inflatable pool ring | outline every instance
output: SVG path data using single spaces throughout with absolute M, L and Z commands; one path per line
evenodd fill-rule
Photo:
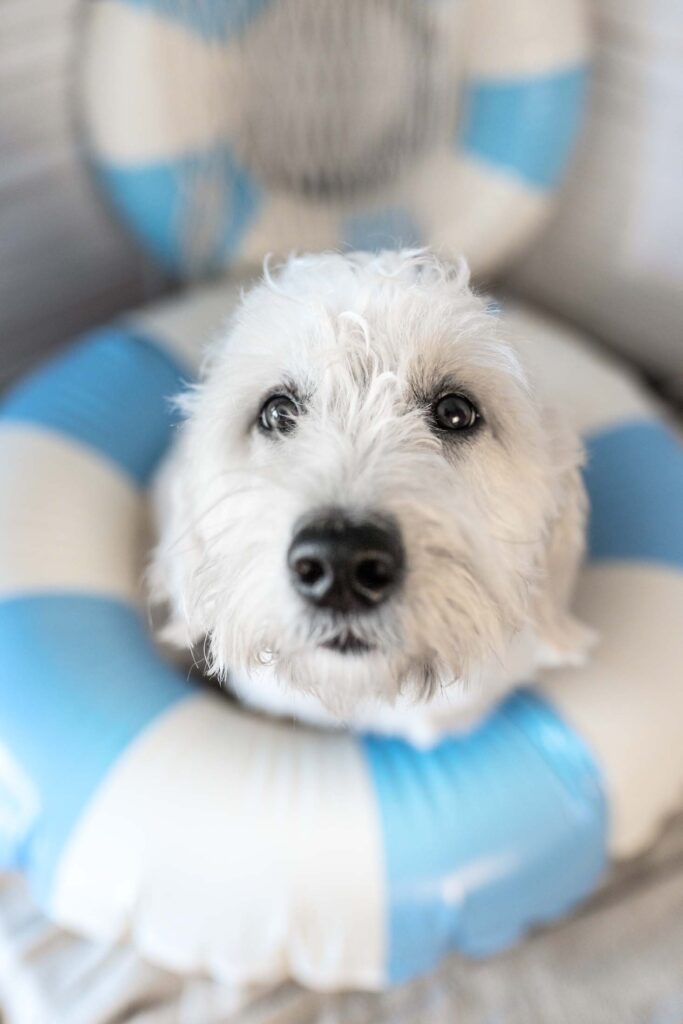
M 560 673 L 514 694 L 477 731 L 421 752 L 392 739 L 320 732 L 258 717 L 191 683 L 164 662 L 152 643 L 139 591 L 145 534 L 145 490 L 174 429 L 168 399 L 192 373 L 198 346 L 227 312 L 235 295 L 218 287 L 88 335 L 17 386 L 3 404 L 0 425 L 0 868 L 25 872 L 41 905 L 61 925 L 104 941 L 130 939 L 144 956 L 174 971 L 202 971 L 232 983 L 274 982 L 289 976 L 316 988 L 377 988 L 427 969 L 451 949 L 482 956 L 511 943 L 532 925 L 553 920 L 596 889 L 608 860 L 641 851 L 683 795 L 682 715 L 683 449 L 648 400 L 627 377 L 555 326 L 511 309 L 510 327 L 539 340 L 540 371 L 567 393 L 589 449 L 590 559 L 580 583 L 579 612 L 602 636 L 590 666 Z
M 166 268 L 194 277 L 237 265 L 259 263 L 267 251 L 313 250 L 344 245 L 357 249 L 427 244 L 458 254 L 465 251 L 475 271 L 490 271 L 519 248 L 540 224 L 565 167 L 578 124 L 586 77 L 586 26 L 582 0 L 468 0 L 366 4 L 360 0 L 180 0 L 91 0 L 83 30 L 81 87 L 84 125 L 93 162 L 105 191 L 141 241 Z

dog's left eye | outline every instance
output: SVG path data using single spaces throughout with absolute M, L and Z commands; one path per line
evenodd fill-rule
M 438 429 L 454 432 L 471 430 L 477 423 L 480 418 L 480 414 L 472 402 L 464 395 L 453 393 L 441 397 L 435 404 L 432 411 L 434 422 Z
M 287 434 L 293 430 L 300 412 L 298 404 L 291 396 L 284 394 L 278 394 L 270 397 L 261 408 L 258 421 L 262 430 L 268 432 L 276 432 L 280 434 Z

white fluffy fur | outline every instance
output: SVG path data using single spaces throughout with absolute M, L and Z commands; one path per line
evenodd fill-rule
M 451 265 L 424 251 L 396 252 L 316 255 L 294 258 L 247 293 L 208 356 L 198 386 L 180 400 L 186 417 L 157 493 L 160 537 L 151 566 L 153 598 L 169 608 L 166 636 L 185 649 L 203 645 L 208 668 L 250 704 L 319 722 L 342 721 L 361 727 L 400 733 L 423 743 L 471 721 L 512 685 L 531 678 L 537 666 L 581 660 L 589 635 L 571 616 L 568 607 L 583 550 L 586 502 L 580 476 L 582 446 L 557 411 L 546 408 L 518 353 L 505 339 L 505 322 L 470 290 L 466 265 Z M 402 590 L 384 606 L 352 623 L 355 634 L 375 648 L 368 654 L 342 654 L 320 647 L 341 629 L 332 615 L 307 608 L 291 587 L 285 559 L 295 524 L 303 515 L 332 506 L 393 516 L 401 528 L 408 566 Z M 424 399 L 461 388 L 478 403 L 485 425 L 471 438 L 442 439 L 430 429 Z M 264 397 L 285 385 L 305 397 L 305 411 L 291 435 L 272 438 L 255 425 Z

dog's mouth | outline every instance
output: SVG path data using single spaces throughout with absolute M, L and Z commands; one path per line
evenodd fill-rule
M 349 631 L 339 634 L 324 642 L 321 646 L 326 649 L 344 655 L 360 655 L 368 653 L 373 650 L 373 646 L 368 643 Z

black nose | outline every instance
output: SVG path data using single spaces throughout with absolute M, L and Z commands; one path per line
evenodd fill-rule
M 343 612 L 356 612 L 378 607 L 396 590 L 402 578 L 405 562 L 403 546 L 398 528 L 390 518 L 352 519 L 340 511 L 327 511 L 305 521 L 296 532 L 288 553 L 288 562 L 294 587 L 303 598 L 317 607 Z

